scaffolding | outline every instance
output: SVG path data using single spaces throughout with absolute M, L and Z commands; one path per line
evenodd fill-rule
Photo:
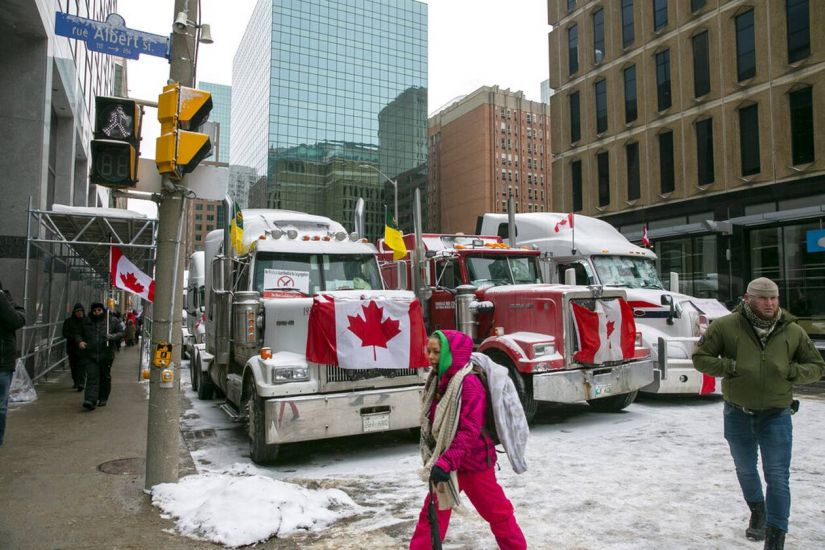
M 111 295 L 109 255 L 111 245 L 120 247 L 132 262 L 147 273 L 153 273 L 157 231 L 157 219 L 129 210 L 110 208 L 76 207 L 54 204 L 51 211 L 34 209 L 30 197 L 28 210 L 27 237 L 23 305 L 31 322 L 22 329 L 21 357 L 34 381 L 43 378 L 66 361 L 65 340 L 62 336 L 62 322 L 71 312 L 73 303 L 78 302 L 88 307 L 92 301 L 103 301 Z M 125 300 L 121 296 L 121 306 Z

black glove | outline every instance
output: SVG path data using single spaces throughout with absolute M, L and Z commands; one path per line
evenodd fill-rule
M 447 482 L 450 478 L 450 474 L 438 466 L 433 466 L 431 470 L 430 481 L 436 483 Z

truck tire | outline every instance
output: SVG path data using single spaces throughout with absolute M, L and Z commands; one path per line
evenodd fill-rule
M 533 397 L 532 376 L 523 374 L 518 371 L 512 361 L 505 354 L 498 352 L 493 352 L 488 354 L 493 361 L 507 368 L 511 379 L 516 389 L 518 396 L 523 408 L 528 425 L 532 424 L 537 411 L 538 404 Z
M 252 378 L 247 376 L 244 381 L 245 408 L 247 413 L 247 424 L 249 439 L 250 458 L 257 464 L 268 464 L 274 462 L 277 458 L 280 446 L 276 444 L 267 444 L 264 407 L 264 400 L 256 393 Z
M 215 391 L 215 386 L 210 377 L 209 372 L 203 372 L 200 357 L 197 355 L 197 360 L 195 365 L 197 381 L 197 394 L 199 399 L 204 400 L 209 400 L 213 398 Z
M 636 398 L 638 394 L 638 390 L 630 393 L 595 399 L 587 400 L 590 407 L 599 412 L 605 412 L 612 413 L 619 412 L 629 406 Z

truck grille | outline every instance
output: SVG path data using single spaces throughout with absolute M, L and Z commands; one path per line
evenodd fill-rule
M 344 369 L 331 365 L 326 365 L 326 382 L 353 382 L 361 380 L 373 379 L 382 377 L 390 379 L 405 376 L 417 376 L 416 369 Z

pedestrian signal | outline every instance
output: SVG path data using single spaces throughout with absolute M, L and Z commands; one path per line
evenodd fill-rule
M 137 183 L 137 172 L 140 142 L 141 138 L 142 112 L 141 108 L 135 101 L 125 98 L 97 96 L 95 100 L 95 123 L 93 139 L 90 146 L 92 159 L 90 174 L 91 183 L 108 187 L 134 187 Z

